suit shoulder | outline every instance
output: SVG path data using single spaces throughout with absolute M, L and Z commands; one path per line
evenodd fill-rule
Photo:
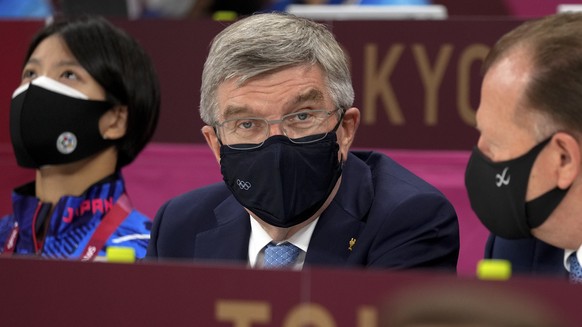
M 225 185 L 223 182 L 219 182 L 186 192 L 173 198 L 166 202 L 165 207 L 182 207 L 191 208 L 194 206 L 201 205 L 205 207 L 214 207 L 232 194 Z
M 442 196 L 442 193 L 434 186 L 414 173 L 397 162 L 393 159 L 386 155 L 375 151 L 353 151 L 355 159 L 363 161 L 369 168 L 371 172 L 374 185 L 376 190 L 385 191 L 395 190 L 399 195 L 423 193 L 435 193 Z
M 566 276 L 567 274 L 563 264 L 564 254 L 564 250 L 555 247 L 540 240 L 533 238 L 520 239 L 510 240 L 491 234 L 487 240 L 485 252 L 485 258 L 498 259 L 502 259 L 510 261 L 512 265 L 512 271 L 517 274 L 532 274 Z

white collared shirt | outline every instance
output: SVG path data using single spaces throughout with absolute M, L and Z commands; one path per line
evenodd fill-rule
M 268 243 L 272 242 L 272 238 L 268 234 L 256 220 L 249 215 L 251 227 L 251 233 L 249 241 L 249 266 L 255 268 L 262 268 L 264 253 L 263 249 Z M 289 242 L 302 250 L 299 255 L 293 268 L 293 270 L 301 270 L 305 261 L 306 254 L 312 234 L 319 219 L 319 217 L 303 227 L 288 239 L 282 242 L 276 243 L 280 244 L 284 242 Z
M 563 262 L 564 266 L 569 273 L 570 271 L 570 265 L 568 261 L 568 257 L 574 252 L 576 252 L 576 255 L 579 262 L 582 262 L 582 255 L 581 257 L 582 251 L 582 246 L 577 250 L 572 250 L 566 249 L 564 254 L 564 258 Z

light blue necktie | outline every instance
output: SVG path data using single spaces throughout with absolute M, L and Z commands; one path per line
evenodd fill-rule
M 568 262 L 570 266 L 570 281 L 574 283 L 582 283 L 582 268 L 577 258 L 576 253 L 577 252 L 573 252 L 568 258 Z
M 287 242 L 277 245 L 271 242 L 265 247 L 264 256 L 264 268 L 279 268 L 292 267 L 295 263 L 297 257 L 301 250 L 297 247 L 292 244 Z

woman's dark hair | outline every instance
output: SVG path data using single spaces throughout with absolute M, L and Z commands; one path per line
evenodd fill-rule
M 56 34 L 62 38 L 73 55 L 84 69 L 103 87 L 108 97 L 128 108 L 127 129 L 126 135 L 117 142 L 118 156 L 117 168 L 120 168 L 132 162 L 152 137 L 158 122 L 160 105 L 160 91 L 158 79 L 152 61 L 136 40 L 123 31 L 115 27 L 103 18 L 95 16 L 86 16 L 77 18 L 56 21 L 37 33 L 30 43 L 25 59 L 25 64 L 39 44 L 46 38 Z

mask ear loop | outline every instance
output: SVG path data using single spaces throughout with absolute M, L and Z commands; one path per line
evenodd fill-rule
M 559 205 L 570 189 L 571 186 L 565 189 L 561 189 L 557 187 L 538 197 L 530 201 L 525 203 L 527 222 L 530 229 L 538 227 L 544 223 L 551 214 L 557 207 Z M 555 134 L 555 133 L 540 143 L 537 147 L 539 147 L 538 156 L 545 146 L 550 143 Z
M 335 133 L 338 130 L 340 125 L 343 120 L 345 114 L 345 110 L 340 109 L 341 111 L 338 121 L 335 126 L 331 131 Z M 339 164 L 341 169 L 343 170 L 343 167 L 345 162 L 343 156 L 344 155 L 340 153 L 340 162 Z
M 338 130 L 340 125 L 343 120 L 345 113 L 345 111 L 341 109 L 341 113 L 339 117 L 338 121 L 334 127 L 331 132 L 335 132 L 334 133 Z
M 535 199 L 525 203 L 526 209 L 526 215 L 528 224 L 530 229 L 538 227 L 545 222 L 550 215 L 557 207 L 561 202 L 566 195 L 570 188 L 563 190 L 557 187 Z
M 108 91 L 106 89 L 105 94 L 105 101 L 111 104 L 112 109 L 117 105 L 119 105 L 123 103 L 116 98 L 118 97 L 116 97 Z M 108 137 L 105 135 L 101 135 L 101 136 L 103 140 L 108 140 Z
M 118 105 L 122 105 L 125 104 L 116 97 L 108 91 L 106 91 L 105 100 L 106 101 L 112 104 L 112 106 Z
M 218 132 L 218 130 L 216 126 L 217 125 L 213 125 L 212 127 L 214 131 L 220 145 L 221 146 L 225 145 L 221 142 L 220 136 Z

